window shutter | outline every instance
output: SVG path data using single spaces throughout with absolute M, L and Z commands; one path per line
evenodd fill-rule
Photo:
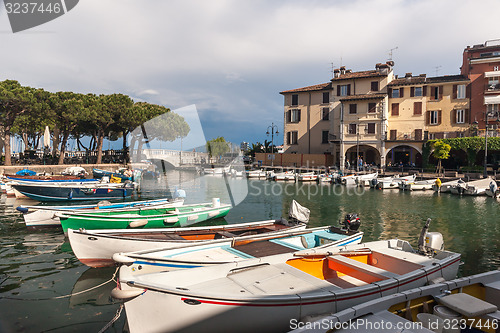
M 298 113 L 298 117 L 297 122 L 300 122 L 301 120 L 301 111 L 299 108 Z
M 391 98 L 392 98 L 392 88 L 387 88 L 388 97 Z
M 350 96 L 351 94 L 351 87 L 350 83 L 347 87 L 347 95 Z
M 397 136 L 397 130 L 390 130 L 390 140 L 396 140 Z
M 287 144 L 290 145 L 290 140 L 291 132 L 287 132 Z
M 438 120 L 437 125 L 440 125 L 441 124 L 442 116 L 442 111 L 440 110 L 437 111 L 438 115 Z
M 450 114 L 451 114 L 451 124 L 456 124 L 457 122 L 457 110 L 453 109 L 455 110 L 452 110 Z
M 422 115 L 422 102 L 414 102 L 414 113 L 412 114 L 417 115 Z
M 415 135 L 414 139 L 417 141 L 421 141 L 422 139 L 422 129 L 415 129 Z
M 466 88 L 466 98 L 470 98 L 471 94 L 471 85 L 467 85 Z
M 288 110 L 286 115 L 287 123 L 290 123 L 291 121 L 291 110 Z
M 464 112 L 464 121 L 466 124 L 469 123 L 469 109 L 465 109 Z
M 414 92 L 415 88 L 414 87 L 410 87 L 410 97 L 414 97 Z
M 391 111 L 391 115 L 394 116 L 399 116 L 399 103 L 393 103 L 392 106 Z
M 425 121 L 426 125 L 430 125 L 430 111 L 426 111 L 425 117 Z
M 400 96 L 400 98 L 403 98 L 404 96 L 404 89 L 405 91 L 404 87 L 400 87 L 402 88 L 399 88 Z
M 443 85 L 439 86 L 439 100 L 441 100 L 443 96 L 443 86 L 441 86 Z
M 457 99 L 457 95 L 458 85 L 454 84 L 456 85 L 453 85 L 453 99 Z
M 341 88 L 340 85 L 337 85 L 337 96 L 340 96 L 341 92 Z
M 357 112 L 357 104 L 350 104 L 349 107 L 349 113 L 352 114 L 356 114 Z
M 427 96 L 427 86 L 422 86 L 422 94 L 423 96 Z

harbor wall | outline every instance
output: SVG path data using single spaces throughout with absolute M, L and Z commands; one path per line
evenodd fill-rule
M 258 163 L 260 160 L 263 166 L 270 166 L 273 164 L 274 166 L 293 167 L 311 167 L 313 168 L 333 166 L 333 155 L 323 154 L 299 154 L 277 153 L 273 154 L 267 153 L 256 153 L 255 159 Z

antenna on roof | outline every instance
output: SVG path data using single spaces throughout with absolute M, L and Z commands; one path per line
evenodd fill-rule
M 436 75 L 435 73 L 436 78 L 438 75 L 438 73 L 440 69 L 442 66 L 440 65 L 438 66 L 436 66 L 434 67 Z
M 392 60 L 393 55 L 393 51 L 398 49 L 397 45 L 395 48 L 391 48 L 389 52 L 389 59 L 387 60 L 392 61 L 393 59 Z
M 333 80 L 334 74 L 334 63 L 333 62 L 329 63 L 331 64 L 331 76 Z

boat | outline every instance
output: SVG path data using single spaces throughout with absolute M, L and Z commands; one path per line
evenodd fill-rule
M 21 205 L 16 208 L 19 212 L 23 213 L 23 217 L 26 225 L 29 228 L 48 227 L 60 227 L 61 225 L 59 218 L 55 215 L 57 213 L 85 211 L 93 212 L 120 211 L 134 210 L 140 207 L 156 207 L 160 208 L 172 206 L 173 207 L 183 206 L 184 198 L 180 197 L 173 199 L 165 198 L 153 200 L 135 201 L 127 202 L 111 203 L 107 201 L 102 201 L 96 204 L 83 205 L 49 206 L 35 205 L 37 206 Z
M 461 179 L 457 179 L 450 181 L 440 184 L 442 185 L 438 187 L 437 184 L 434 184 L 432 188 L 435 192 L 440 192 L 442 193 L 451 192 L 451 188 L 457 185 L 458 183 Z
M 300 181 L 304 182 L 305 181 L 316 181 L 318 177 L 318 175 L 314 172 L 307 172 L 305 173 L 298 173 L 297 176 L 297 180 Z
M 355 179 L 356 184 L 359 186 L 369 187 L 372 182 L 372 180 L 377 178 L 378 176 L 378 172 L 374 172 L 376 173 L 365 174 L 356 176 Z
M 100 179 L 104 177 L 109 177 L 109 179 L 112 179 L 112 177 L 118 178 L 123 182 L 128 181 L 132 181 L 134 180 L 132 174 L 129 176 L 119 172 L 113 172 L 95 168 L 93 168 L 93 177 L 97 179 Z
M 71 212 L 55 213 L 60 220 L 65 235 L 68 228 L 74 229 L 78 229 L 82 228 L 90 230 L 97 229 L 123 229 L 132 228 L 136 229 L 149 228 L 184 227 L 205 221 L 226 216 L 232 205 L 217 203 L 216 205 L 215 200 L 211 203 L 206 203 L 163 208 L 136 208 L 135 210 L 115 212 L 115 211 L 87 213 L 79 212 Z
M 356 245 L 330 246 L 205 267 L 136 275 L 125 264 L 119 270 L 119 286 L 112 291 L 112 297 L 123 299 L 130 332 L 191 332 L 195 331 L 212 332 L 234 331 L 243 332 L 279 332 L 289 330 L 291 321 L 323 313 L 334 313 L 367 301 L 422 286 L 437 280 L 455 278 L 460 262 L 460 254 L 442 250 L 439 233 L 427 233 L 428 221 L 419 238 L 419 251 L 413 249 L 409 242 L 395 239 L 370 242 Z
M 247 171 L 247 178 L 266 178 L 267 174 L 264 170 L 254 170 L 250 171 Z
M 295 181 L 296 173 L 293 171 L 285 171 L 287 172 L 283 172 L 275 173 L 273 179 L 276 181 Z
M 402 186 L 402 190 L 407 191 L 429 190 L 431 190 L 435 184 L 437 179 L 428 179 L 430 180 L 425 180 L 410 182 L 406 182 L 404 181 L 400 183 L 400 190 Z
M 381 177 L 373 179 L 372 180 L 370 183 L 370 187 L 373 188 L 377 188 L 378 183 L 380 182 L 384 183 L 385 182 L 392 183 L 392 181 L 394 177 Z
M 360 304 L 354 308 L 350 308 L 330 315 L 319 315 L 314 318 L 303 318 L 292 325 L 293 333 L 306 332 L 328 332 L 336 327 L 335 332 L 343 333 L 352 332 L 366 332 L 375 327 L 384 327 L 388 330 L 398 327 L 405 328 L 404 332 L 435 332 L 460 333 L 462 328 L 475 332 L 498 332 L 500 321 L 500 271 L 496 270 L 421 287 L 387 296 Z
M 450 190 L 452 194 L 467 195 L 471 195 L 475 196 L 482 195 L 486 195 L 486 190 L 490 188 L 490 183 L 494 180 L 490 177 L 486 178 L 468 182 L 458 181 L 457 185 L 453 186 Z
M 354 174 L 348 174 L 350 175 L 345 175 L 340 177 L 340 183 L 343 185 L 356 185 L 356 175 Z
M 392 177 L 392 179 L 388 179 L 386 178 L 379 180 L 376 186 L 377 189 L 385 189 L 398 188 L 400 183 L 404 181 L 409 182 L 414 182 L 416 178 L 416 175 L 408 175 L 410 176 L 398 177 L 400 176 Z
M 492 180 L 490 183 L 489 187 L 490 188 L 486 189 L 486 195 L 494 198 L 495 199 L 499 197 L 500 195 L 500 191 L 497 184 L 495 180 Z
M 363 233 L 356 230 L 343 229 L 333 226 L 324 226 L 308 229 L 282 232 L 278 234 L 249 236 L 222 240 L 188 246 L 183 246 L 164 249 L 157 249 L 142 251 L 113 254 L 113 258 L 117 263 L 126 265 L 131 275 L 146 274 L 163 271 L 171 271 L 181 269 L 212 266 L 232 262 L 243 261 L 252 258 L 260 258 L 274 254 L 288 253 L 311 248 L 331 246 L 342 246 L 348 244 L 360 244 Z
M 136 230 L 135 229 L 81 230 L 68 229 L 68 237 L 75 256 L 84 264 L 91 267 L 102 267 L 116 265 L 112 258 L 114 253 L 127 252 L 190 246 L 198 244 L 225 244 L 234 240 L 265 235 L 265 236 L 276 235 L 305 229 L 306 223 L 299 222 L 295 223 L 281 219 L 225 225 L 178 228 L 167 228 Z
M 204 169 L 203 170 L 204 173 L 208 175 L 221 175 L 228 174 L 230 171 L 230 167 L 228 166 L 226 167 L 215 167 Z
M 83 179 L 77 176 L 65 175 L 36 175 L 32 176 L 28 175 L 22 176 L 24 175 L 18 175 L 4 174 L 4 176 L 7 180 L 18 181 L 28 180 L 29 181 L 39 181 L 43 182 L 52 181 L 59 181 L 57 182 L 66 181 L 88 181 L 85 179 Z
M 327 174 L 323 173 L 323 174 L 318 175 L 318 182 L 323 183 L 333 183 L 333 179 L 334 179 L 332 174 Z
M 95 201 L 119 199 L 127 198 L 131 196 L 134 190 L 134 183 L 112 183 L 58 182 L 43 183 L 35 182 L 17 182 L 10 184 L 13 188 L 29 198 L 40 201 Z

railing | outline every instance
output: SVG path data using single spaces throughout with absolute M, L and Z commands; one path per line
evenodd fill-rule
M 488 91 L 496 91 L 500 90 L 500 83 L 494 83 L 490 84 L 486 84 L 485 86 L 485 90 Z

